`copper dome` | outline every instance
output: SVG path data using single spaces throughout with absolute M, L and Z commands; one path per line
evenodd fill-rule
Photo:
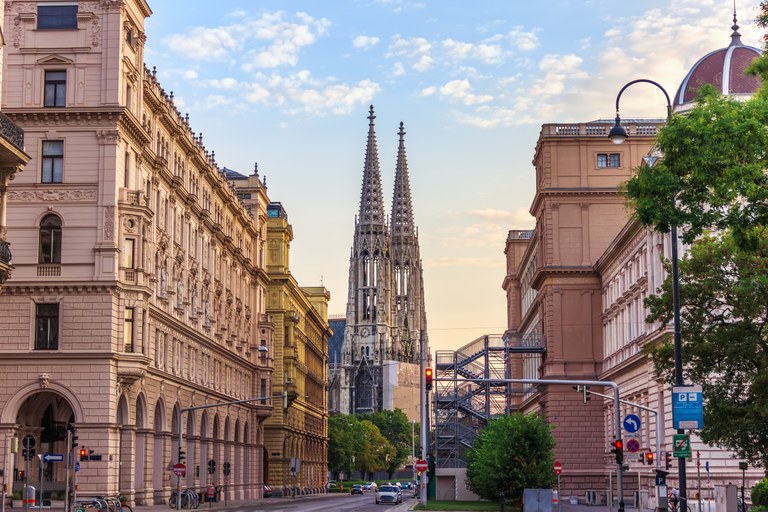
M 760 86 L 760 79 L 755 76 L 745 75 L 744 71 L 754 59 L 763 53 L 760 49 L 745 45 L 741 41 L 735 16 L 730 46 L 711 52 L 700 59 L 691 69 L 682 82 L 674 98 L 673 103 L 675 108 L 694 103 L 699 87 L 706 83 L 713 85 L 724 94 L 731 95 L 752 95 Z

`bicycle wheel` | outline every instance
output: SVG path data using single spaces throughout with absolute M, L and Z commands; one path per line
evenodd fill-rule
M 177 504 L 176 501 L 177 497 L 174 493 L 169 499 L 169 506 L 171 509 L 175 509 L 177 508 Z
M 121 503 L 120 506 L 120 511 L 123 512 L 133 512 L 133 509 L 127 504 Z

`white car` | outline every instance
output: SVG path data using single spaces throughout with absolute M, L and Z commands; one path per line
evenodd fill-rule
M 387 503 L 398 504 L 402 502 L 402 494 L 401 490 L 397 487 L 393 485 L 383 485 L 376 490 L 375 499 L 376 504 L 383 503 Z

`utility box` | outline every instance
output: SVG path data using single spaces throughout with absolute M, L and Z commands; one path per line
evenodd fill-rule
M 525 489 L 523 496 L 523 512 L 551 512 L 553 509 L 553 489 Z
M 738 498 L 737 487 L 734 485 L 731 484 L 727 485 L 715 485 L 715 500 L 717 512 L 737 512 L 738 506 Z

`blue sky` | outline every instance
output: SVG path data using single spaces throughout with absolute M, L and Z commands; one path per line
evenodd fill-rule
M 647 78 L 660 82 L 672 96 L 690 67 L 703 55 L 730 43 L 733 2 L 704 0 L 580 1 L 448 0 L 217 0 L 154 0 L 147 24 L 146 64 L 157 67 L 159 79 L 182 113 L 188 112 L 193 131 L 202 132 L 207 149 L 215 151 L 218 164 L 248 174 L 257 161 L 272 200 L 283 202 L 294 229 L 290 269 L 303 286 L 325 285 L 331 293 L 330 313 L 345 313 L 349 255 L 360 194 L 369 105 L 374 104 L 381 171 L 387 212 L 391 207 L 399 122 L 405 123 L 411 189 L 424 269 L 429 335 L 432 349 L 455 349 L 483 334 L 504 332 L 507 308 L 501 284 L 505 274 L 504 244 L 508 230 L 533 228 L 529 209 L 535 188 L 531 161 L 541 124 L 613 118 L 616 93 L 630 79 Z M 622 96 L 622 117 L 664 117 L 666 103 L 657 88 L 636 86 Z M 743 42 L 761 47 L 761 34 L 753 23 L 759 0 L 736 3 Z

